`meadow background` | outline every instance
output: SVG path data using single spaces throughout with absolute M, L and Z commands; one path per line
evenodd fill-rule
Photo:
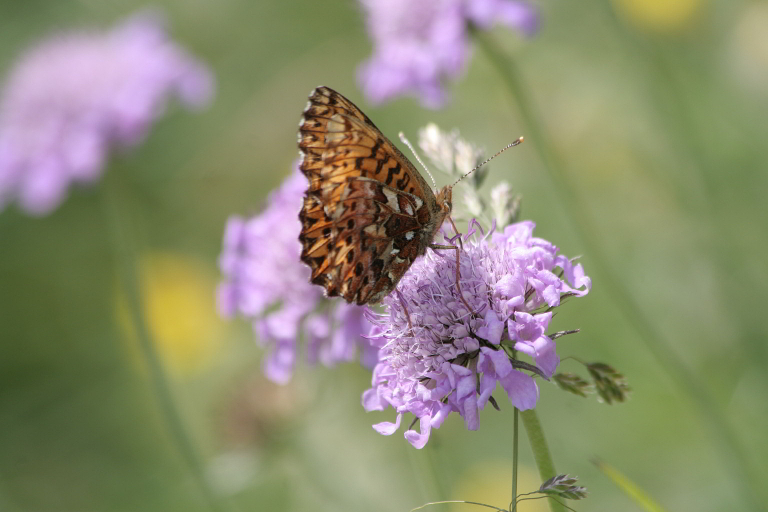
M 469 499 L 507 507 L 511 461 L 511 405 L 481 413 L 481 430 L 468 433 L 459 417 L 451 417 L 422 451 L 415 451 L 398 433 L 388 438 L 374 433 L 370 424 L 394 418 L 393 412 L 365 414 L 359 396 L 370 384 L 370 372 L 352 363 L 332 369 L 300 365 L 291 384 L 279 387 L 261 377 L 261 355 L 247 321 L 220 321 L 214 303 L 223 228 L 228 215 L 257 213 L 268 193 L 288 175 L 296 155 L 296 128 L 311 88 L 328 84 L 354 100 L 392 139 L 401 129 L 412 139 L 430 120 L 494 151 L 523 134 L 527 141 L 494 161 L 484 191 L 504 178 L 523 196 L 521 218 L 537 222 L 537 235 L 553 241 L 568 255 L 578 255 L 594 283 L 591 294 L 560 309 L 554 329 L 578 327 L 582 333 L 559 340 L 559 354 L 612 364 L 626 375 L 634 391 L 628 403 L 610 406 L 568 395 L 543 382 L 538 410 L 558 471 L 578 475 L 591 494 L 577 511 L 641 510 L 590 462 L 597 457 L 619 469 L 669 510 L 755 510 L 766 507 L 768 493 L 761 486 L 768 476 L 768 352 L 765 308 L 768 303 L 768 144 L 768 4 L 735 0 L 631 0 L 537 1 L 543 25 L 530 40 L 500 28 L 488 35 L 515 64 L 529 94 L 524 103 L 544 130 L 534 133 L 489 54 L 477 48 L 464 77 L 450 84 L 453 101 L 439 111 L 426 110 L 411 98 L 371 107 L 354 81 L 356 68 L 371 52 L 360 8 L 355 1 L 170 0 L 151 4 L 165 13 L 172 36 L 213 69 L 217 83 L 216 100 L 200 114 L 172 107 L 138 148 L 113 156 L 100 183 L 77 190 L 52 214 L 30 218 L 13 205 L 0 212 L 0 511 L 258 511 L 406 510 L 435 499 Z M 0 1 L 0 77 L 24 49 L 51 32 L 93 26 L 108 27 L 147 5 L 131 1 Z M 173 394 L 159 395 L 127 314 L 119 276 L 126 256 L 139 260 L 142 300 Z M 533 490 L 540 482 L 523 434 L 520 490 Z M 551 172 L 533 137 L 545 135 L 563 175 Z M 178 410 L 180 423 L 168 423 L 167 404 Z M 577 365 L 564 361 L 562 371 L 578 371 Z

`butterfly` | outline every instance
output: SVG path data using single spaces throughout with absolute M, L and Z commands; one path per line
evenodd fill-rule
M 346 301 L 360 305 L 378 302 L 392 291 L 417 257 L 425 253 L 427 248 L 456 250 L 458 286 L 458 246 L 433 244 L 436 233 L 452 210 L 452 187 L 445 186 L 435 194 L 415 167 L 357 106 L 338 92 L 322 85 L 311 93 L 299 125 L 298 144 L 302 158 L 299 168 L 310 181 L 299 216 L 301 227 L 299 239 L 302 247 L 301 258 L 311 269 L 311 282 L 324 287 L 328 296 L 342 296 Z

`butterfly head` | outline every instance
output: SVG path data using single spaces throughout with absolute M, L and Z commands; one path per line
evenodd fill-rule
M 446 186 L 439 190 L 436 196 L 436 201 L 442 211 L 446 216 L 451 214 L 452 208 L 452 186 Z

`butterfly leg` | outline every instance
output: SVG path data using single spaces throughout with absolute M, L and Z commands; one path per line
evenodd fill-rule
M 461 234 L 458 229 L 451 216 L 447 216 L 447 218 L 451 225 L 456 235 L 460 235 Z M 461 237 L 459 236 L 457 239 L 459 243 L 459 247 L 463 250 L 463 242 Z
M 431 244 L 428 246 L 434 250 L 454 250 L 456 254 L 456 282 L 457 292 L 461 300 L 473 317 L 478 315 L 476 313 L 472 308 L 465 299 L 461 290 L 460 283 L 460 249 L 458 246 L 448 245 L 443 245 Z

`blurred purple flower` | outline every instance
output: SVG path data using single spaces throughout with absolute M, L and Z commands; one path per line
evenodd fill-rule
M 370 325 L 364 317 L 364 308 L 326 299 L 321 288 L 309 282 L 310 270 L 300 259 L 301 247 L 298 237 L 301 229 L 298 214 L 304 193 L 308 186 L 307 178 L 296 169 L 269 198 L 267 206 L 262 213 L 246 220 L 235 215 L 229 219 L 225 230 L 223 251 L 218 262 L 225 279 L 218 289 L 218 302 L 220 313 L 227 318 L 238 314 L 251 319 L 260 343 L 271 348 L 265 363 L 265 375 L 275 382 L 286 383 L 291 377 L 295 363 L 298 340 L 306 338 L 308 362 L 332 366 L 339 362 L 353 360 L 360 350 L 362 363 L 369 367 L 375 366 L 377 350 L 363 335 L 368 333 Z
M 503 232 L 481 237 L 478 224 L 474 221 L 469 224 L 473 230 L 464 238 L 460 261 L 461 291 L 476 315 L 470 313 L 456 293 L 455 260 L 453 251 L 429 251 L 415 262 L 400 282 L 395 292 L 385 298 L 386 314 L 368 314 L 375 325 L 371 335 L 373 343 L 380 347 L 379 361 L 374 370 L 372 387 L 363 394 L 363 406 L 369 411 L 393 407 L 397 413 L 396 423 L 383 422 L 373 426 L 379 433 L 390 435 L 398 429 L 404 414 L 410 412 L 419 420 L 420 432 L 408 429 L 404 436 L 416 448 L 422 448 L 428 440 L 431 428 L 438 428 L 450 412 L 459 412 L 469 430 L 479 427 L 478 411 L 484 407 L 499 382 L 514 406 L 521 410 L 533 408 L 538 400 L 538 388 L 534 378 L 519 368 L 550 378 L 559 363 L 554 341 L 546 334 L 552 315 L 551 308 L 558 306 L 563 295 L 583 296 L 589 292 L 592 284 L 580 265 L 557 253 L 558 249 L 548 241 L 532 236 L 535 223 L 528 221 L 507 226 Z M 510 358 L 515 351 L 531 356 L 535 366 Z
M 162 114 L 168 98 L 175 94 L 187 106 L 199 107 L 209 102 L 213 92 L 213 77 L 208 69 L 168 38 L 161 19 L 147 13 L 129 19 L 107 32 L 79 32 L 59 35 L 42 42 L 25 53 L 10 72 L 0 99 L 0 208 L 16 197 L 22 209 L 31 214 L 41 215 L 50 212 L 62 202 L 71 183 L 92 183 L 101 175 L 111 146 L 129 147 L 139 143 L 148 131 L 153 121 Z
M 367 28 L 374 45 L 373 56 L 358 69 L 358 81 L 371 102 L 381 103 L 403 94 L 417 95 L 425 106 L 437 108 L 445 102 L 444 80 L 462 73 L 470 54 L 468 29 L 469 25 L 486 30 L 499 23 L 531 35 L 536 31 L 538 23 L 537 11 L 529 4 L 521 0 L 360 0 L 366 12 Z

